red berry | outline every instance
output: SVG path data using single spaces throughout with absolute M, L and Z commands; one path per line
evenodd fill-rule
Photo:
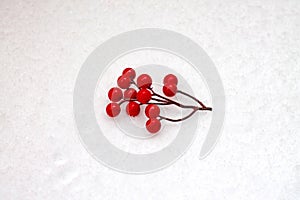
M 177 77 L 176 76 L 172 74 L 169 74 L 165 76 L 163 82 L 165 85 L 168 84 L 173 84 L 177 85 L 178 81 Z
M 177 86 L 174 84 L 167 84 L 163 86 L 163 92 L 166 96 L 171 97 L 175 95 L 177 91 Z
M 128 89 L 124 91 L 124 97 L 127 101 L 128 100 L 136 99 L 137 94 L 136 90 L 132 88 L 128 88 Z
M 114 87 L 110 89 L 108 93 L 108 96 L 111 101 L 116 102 L 120 101 L 123 97 L 123 94 L 121 89 L 116 87 Z
M 137 94 L 137 100 L 143 104 L 146 103 L 148 103 L 151 99 L 152 94 L 151 93 L 148 89 L 140 89 Z
M 149 88 L 151 86 L 152 82 L 152 80 L 150 76 L 146 74 L 144 74 L 140 75 L 137 79 L 137 84 L 139 88 Z
M 137 103 L 132 101 L 128 103 L 126 107 L 126 111 L 128 115 L 134 117 L 138 115 L 140 111 L 140 105 Z
M 125 69 L 124 69 L 122 74 L 124 74 L 122 75 L 128 77 L 132 80 L 135 78 L 136 74 L 135 70 L 131 68 L 127 68 Z
M 147 106 L 145 110 L 145 113 L 147 117 L 153 119 L 151 118 L 156 118 L 158 117 L 160 113 L 160 109 L 157 105 L 151 104 L 147 105 Z
M 117 81 L 118 86 L 123 89 L 126 89 L 130 86 L 131 82 L 130 78 L 125 76 L 120 76 Z
M 146 128 L 149 132 L 153 134 L 159 131 L 161 127 L 161 124 L 159 120 L 155 119 L 149 119 L 146 123 Z
M 118 103 L 109 103 L 106 108 L 106 112 L 108 116 L 113 117 L 117 116 L 120 112 L 121 111 L 120 106 Z

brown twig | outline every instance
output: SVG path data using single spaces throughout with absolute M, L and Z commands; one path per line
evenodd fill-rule
M 201 101 L 187 93 L 184 92 L 180 90 L 177 90 L 177 93 L 179 93 L 189 97 L 190 98 L 194 100 L 198 103 L 199 103 L 201 107 L 206 108 L 206 107 Z
M 178 119 L 174 119 L 161 116 L 159 116 L 160 119 L 158 120 L 166 120 L 172 122 L 178 122 L 183 121 L 189 118 L 193 115 L 195 114 L 193 113 L 196 113 L 198 109 L 194 109 L 190 114 L 182 118 Z

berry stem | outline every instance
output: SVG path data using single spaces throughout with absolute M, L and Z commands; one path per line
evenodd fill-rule
M 207 110 L 211 111 L 212 109 L 205 106 L 202 108 L 208 108 L 206 109 L 198 109 L 200 108 L 196 106 L 184 105 L 180 103 L 170 99 L 154 92 L 155 91 L 151 88 L 149 89 L 152 91 L 153 95 L 161 98 L 165 100 L 171 104 L 173 104 L 179 107 L 184 108 L 196 109 L 203 110 Z
M 170 103 L 154 103 L 150 102 L 148 103 L 144 103 L 148 105 L 149 104 L 162 105 L 170 105 Z
M 130 101 L 131 100 L 127 100 L 123 99 L 123 100 L 119 102 L 119 105 L 121 105 L 126 102 Z
M 156 94 L 152 88 L 149 88 L 152 92 L 153 95 L 161 98 L 167 101 L 167 102 L 171 102 L 171 103 L 176 105 L 180 107 L 181 104 L 168 98 L 161 95 L 157 93 Z
M 207 107 L 203 108 L 202 107 L 198 107 L 197 111 L 198 110 L 205 111 L 212 111 L 212 108 L 211 107 Z
M 176 92 L 184 95 L 187 96 L 192 99 L 199 103 L 201 107 L 206 108 L 206 107 L 201 101 L 187 93 L 184 92 L 180 90 L 179 90 Z
M 172 122 L 178 122 L 183 121 L 189 118 L 193 115 L 198 111 L 198 109 L 194 109 L 190 114 L 182 118 L 178 119 L 174 119 L 161 116 L 159 116 L 160 119 L 158 120 L 166 120 Z
M 202 106 L 200 107 L 189 105 L 185 105 L 168 98 L 161 95 L 157 93 L 156 94 L 152 88 L 149 88 L 152 92 L 153 95 L 163 99 L 160 99 L 152 97 L 151 100 L 157 101 L 158 102 L 144 103 L 147 104 L 164 105 L 172 105 L 172 104 L 182 108 L 192 109 L 197 110 L 208 111 L 212 111 L 212 109 L 211 107 L 207 107 L 201 102 L 194 97 L 184 92 L 180 91 L 180 93 L 181 93 L 189 97 L 190 97 L 196 101 Z M 124 99 L 118 103 L 121 105 L 125 102 L 134 101 L 138 101 L 135 99 L 128 100 Z M 144 104 L 139 104 L 142 105 Z
M 140 89 L 137 84 L 133 79 L 131 82 L 131 84 L 135 85 L 138 89 Z
M 143 103 L 145 104 L 140 103 L 140 105 L 144 105 L 144 104 L 148 105 L 148 104 L 163 105 L 169 105 L 172 103 L 164 101 L 159 101 L 161 102 L 156 103 L 158 102 L 153 102 Z M 124 99 L 118 103 L 120 104 L 118 105 L 121 105 L 126 102 L 132 102 L 130 101 L 139 102 L 135 99 L 127 100 L 128 99 Z
M 152 96 L 151 100 L 154 100 L 160 102 L 168 102 L 168 101 L 160 99 L 154 98 Z

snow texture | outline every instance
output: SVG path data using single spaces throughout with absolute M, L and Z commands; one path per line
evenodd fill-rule
M 243 1 L 231 0 L 188 0 L 184 1 L 160 0 L 126 0 L 85 1 L 73 0 L 31 1 L 1 0 L 0 6 L 0 110 L 0 199 L 7 200 L 100 199 L 128 199 L 132 200 L 147 199 L 159 199 L 252 200 L 300 200 L 300 68 L 300 0 L 247 0 Z M 87 57 L 97 46 L 111 37 L 122 32 L 145 27 L 163 28 L 179 32 L 191 38 L 204 48 L 217 66 L 225 88 L 226 98 L 226 118 L 221 139 L 212 153 L 205 160 L 198 160 L 199 151 L 206 135 L 199 135 L 188 152 L 172 166 L 156 173 L 144 175 L 133 175 L 118 173 L 102 165 L 92 158 L 80 142 L 73 118 L 72 96 L 75 81 L 81 66 Z

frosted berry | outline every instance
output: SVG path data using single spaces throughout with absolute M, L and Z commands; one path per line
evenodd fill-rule
M 140 105 L 137 103 L 132 101 L 128 103 L 126 107 L 126 111 L 128 115 L 133 117 L 137 116 L 140 112 Z
M 178 81 L 178 80 L 176 76 L 172 74 L 169 74 L 165 76 L 163 81 L 164 85 L 169 84 L 173 84 L 177 85 Z
M 151 104 L 147 105 L 147 106 L 145 110 L 145 113 L 148 118 L 153 119 L 151 118 L 156 118 L 158 117 L 160 113 L 160 109 L 157 105 Z
M 125 69 L 124 69 L 122 74 L 124 75 L 122 76 L 128 77 L 132 80 L 135 78 L 136 74 L 135 70 L 131 68 L 127 68 Z
M 140 75 L 137 79 L 137 84 L 139 88 L 148 88 L 152 85 L 152 81 L 151 77 L 147 74 L 144 74 Z
M 166 96 L 171 97 L 175 96 L 175 95 L 177 91 L 177 86 L 174 84 L 167 84 L 163 86 L 163 92 Z
M 158 132 L 160 130 L 161 126 L 161 122 L 159 120 L 155 119 L 149 119 L 146 123 L 146 128 L 149 132 L 153 134 Z
M 130 86 L 131 82 L 130 78 L 125 76 L 120 76 L 117 81 L 118 86 L 123 89 L 126 89 Z
M 140 89 L 137 94 L 137 100 L 141 103 L 143 104 L 148 103 L 151 99 L 152 94 L 151 93 L 148 89 Z
M 117 103 L 109 103 L 106 108 L 106 112 L 108 116 L 113 117 L 117 116 L 118 114 L 119 116 L 120 110 L 121 112 L 120 105 Z
M 128 89 L 124 91 L 124 98 L 127 100 L 131 100 L 136 99 L 137 94 L 136 90 L 132 88 L 128 88 Z
M 108 93 L 108 96 L 111 101 L 116 102 L 120 101 L 123 97 L 123 94 L 121 89 L 117 87 L 114 87 L 110 89 Z

